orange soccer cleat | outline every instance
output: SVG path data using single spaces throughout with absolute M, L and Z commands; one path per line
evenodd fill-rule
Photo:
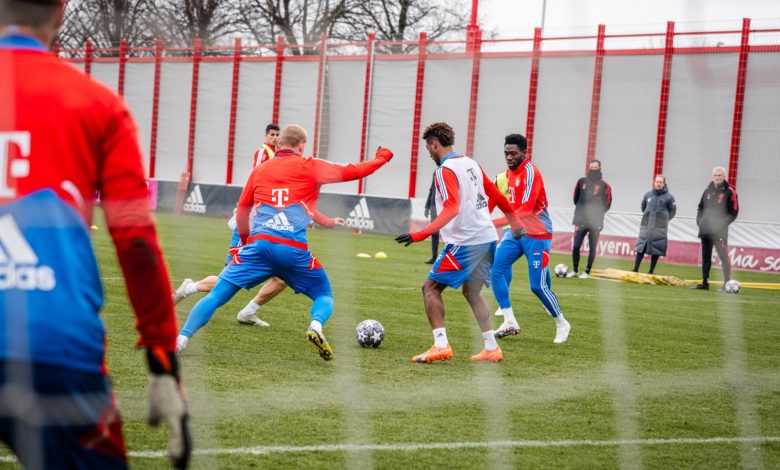
M 430 363 L 436 361 L 442 361 L 451 359 L 453 355 L 451 348 L 448 344 L 447 346 L 442 348 L 433 346 L 425 352 L 412 358 L 412 362 L 423 363 Z
M 492 350 L 483 349 L 481 352 L 476 355 L 470 357 L 470 360 L 475 361 L 497 362 L 501 362 L 503 359 L 503 354 L 501 349 L 498 346 L 496 349 Z

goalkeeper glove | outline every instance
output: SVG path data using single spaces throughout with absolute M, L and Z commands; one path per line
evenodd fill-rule
M 176 353 L 164 351 L 161 347 L 148 347 L 146 353 L 150 373 L 149 380 L 149 402 L 148 423 L 152 426 L 158 426 L 163 419 L 169 428 L 169 438 L 168 453 L 170 462 L 173 467 L 179 469 L 187 468 L 192 448 L 192 439 L 189 428 L 187 407 L 180 379 Z

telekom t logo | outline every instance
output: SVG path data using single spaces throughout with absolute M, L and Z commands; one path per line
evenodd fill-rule
M 284 207 L 284 205 L 289 199 L 288 195 L 289 193 L 289 188 L 275 188 L 271 190 L 272 194 L 272 199 L 274 203 L 275 203 L 277 207 Z
M 515 203 L 515 189 L 514 187 L 510 187 L 508 188 L 509 196 L 509 202 L 511 203 Z
M 29 160 L 25 159 L 30 155 L 30 145 L 31 137 L 29 131 L 15 131 L 13 132 L 0 132 L 0 198 L 10 198 L 15 196 L 16 192 L 14 188 L 8 186 L 8 177 L 17 178 L 28 177 L 30 170 Z M 22 158 L 17 158 L 12 160 L 9 165 L 8 161 L 10 145 L 15 144 L 19 149 L 19 153 Z

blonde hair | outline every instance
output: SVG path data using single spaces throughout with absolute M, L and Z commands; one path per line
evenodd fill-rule
M 278 143 L 280 147 L 293 148 L 299 145 L 307 142 L 307 134 L 304 128 L 298 125 L 293 124 L 285 127 L 281 132 Z
M 724 177 L 726 176 L 726 171 L 724 167 L 720 166 L 719 166 L 714 167 L 712 171 L 713 175 L 716 171 L 721 171 L 719 172 L 723 173 Z

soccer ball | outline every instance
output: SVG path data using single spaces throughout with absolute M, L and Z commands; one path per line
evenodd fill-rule
M 563 278 L 567 277 L 568 271 L 568 266 L 562 263 L 555 266 L 554 270 L 556 277 Z
M 359 345 L 366 348 L 375 348 L 379 347 L 384 338 L 384 328 L 377 320 L 367 319 L 358 324 L 356 331 L 356 339 Z
M 723 287 L 724 291 L 728 293 L 738 294 L 740 291 L 740 287 L 741 289 L 740 283 L 736 280 L 733 279 L 726 282 Z

